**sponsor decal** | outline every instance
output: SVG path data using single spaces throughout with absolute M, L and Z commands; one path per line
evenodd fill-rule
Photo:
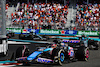
M 79 43 L 81 41 L 79 40 L 63 40 L 63 42 L 67 42 L 74 43 Z
M 61 32 L 61 34 L 65 34 L 66 31 L 63 30 L 59 32 Z
M 69 29 L 69 34 L 73 34 L 75 32 L 70 30 Z
M 5 29 L 13 32 L 16 34 L 20 34 L 21 32 L 24 33 L 28 33 L 32 32 L 35 33 L 39 33 L 39 29 L 34 30 L 36 29 L 30 29 L 26 28 L 28 29 L 15 28 L 7 28 Z
M 69 34 L 74 35 L 78 34 L 77 33 L 77 31 L 73 30 L 57 30 L 49 29 L 51 30 L 45 29 L 47 30 L 41 29 L 40 28 L 39 34 L 43 34 L 56 35 L 71 35 Z
M 22 33 L 26 33 L 27 31 L 25 28 L 22 32 Z
M 74 56 L 74 52 L 72 50 L 70 55 L 71 57 Z
M 27 58 L 27 60 L 32 60 L 34 58 Z
M 21 58 L 16 58 L 16 60 L 26 60 L 27 57 L 19 57 Z
M 17 33 L 21 33 L 22 29 L 20 28 L 7 28 L 5 29 L 13 32 L 16 34 Z
M 19 33 L 21 32 L 21 29 L 13 29 L 12 31 L 16 33 L 16 32 Z
M 34 29 L 23 29 L 22 33 L 26 34 L 24 33 L 30 33 L 31 32 L 35 33 L 37 31 Z
M 39 58 L 38 57 L 37 62 L 45 63 L 49 63 L 53 61 L 50 59 L 43 58 Z
M 82 34 L 87 35 L 99 35 L 98 31 L 78 31 L 78 35 L 84 35 Z
M 39 33 L 50 34 L 59 34 L 59 30 L 45 30 L 41 29 Z
M 35 33 L 37 31 L 35 29 L 31 29 L 31 31 Z

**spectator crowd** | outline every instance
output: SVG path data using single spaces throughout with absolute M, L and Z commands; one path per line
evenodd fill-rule
M 14 11 L 16 12 L 11 14 L 12 20 L 12 24 L 15 25 L 26 26 L 31 27 L 37 29 L 35 28 L 46 29 L 64 29 L 65 27 L 65 23 L 67 23 L 66 20 L 67 22 L 68 7 L 68 5 L 66 5 L 55 3 L 46 3 L 48 4 L 44 3 L 40 3 L 28 4 L 23 3 L 21 4 L 20 5 L 18 9 L 18 11 Z
M 18 10 L 15 10 L 15 13 L 12 13 L 11 16 L 12 21 L 12 25 L 27 27 L 27 25 L 30 29 L 30 27 L 36 29 L 65 29 L 65 25 L 67 22 L 67 18 L 68 12 L 69 2 L 70 4 L 69 0 L 67 1 L 67 5 L 62 4 L 54 2 L 55 3 L 45 3 L 41 2 L 35 3 L 30 4 L 32 3 L 27 4 L 25 3 L 21 3 L 19 7 L 18 6 Z M 72 28 L 72 30 L 90 30 L 97 31 L 99 30 L 100 22 L 100 1 L 98 0 L 89 0 L 89 4 L 87 4 L 86 0 L 76 0 L 78 1 L 76 5 L 77 12 L 76 13 L 76 18 L 75 27 Z M 6 6 L 6 12 L 8 8 L 8 7 L 9 6 Z M 7 5 L 9 4 L 5 4 Z
M 97 31 L 99 29 L 100 23 L 99 25 L 100 21 L 100 3 L 98 3 L 98 0 L 95 4 L 92 0 L 92 3 L 86 4 L 86 2 L 82 1 L 84 2 L 80 4 L 79 2 L 76 6 L 77 10 L 76 17 L 76 22 L 75 23 L 77 27 L 77 30 L 92 30 Z

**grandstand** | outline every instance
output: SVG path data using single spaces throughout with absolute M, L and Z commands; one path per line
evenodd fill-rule
M 9 20 L 9 23 L 7 20 L 8 25 L 15 27 L 27 27 L 37 29 L 61 29 L 78 30 L 92 30 L 97 31 L 99 29 L 100 15 L 100 1 L 98 0 L 93 1 L 95 0 L 30 0 L 24 1 L 26 0 L 22 1 L 24 0 L 19 0 L 15 3 L 17 4 L 15 7 L 15 5 L 8 8 L 7 9 L 7 16 Z M 13 1 L 7 0 L 7 4 L 10 4 L 14 2 L 15 4 L 14 0 Z
M 94 1 L 90 1 L 88 5 L 85 1 L 81 2 L 81 3 L 77 3 L 76 9 L 77 8 L 77 13 L 76 13 L 76 23 L 78 28 L 79 27 L 78 30 L 80 29 L 80 30 L 93 30 L 93 31 L 98 31 L 99 23 L 100 22 L 100 3 L 99 3 L 100 1 L 97 1 L 97 0 Z M 81 28 L 81 29 L 80 28 Z

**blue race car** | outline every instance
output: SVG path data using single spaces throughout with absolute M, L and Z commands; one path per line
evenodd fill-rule
M 30 63 L 38 62 L 43 63 L 55 63 L 61 65 L 62 65 L 65 60 L 74 60 L 75 58 L 75 54 L 73 48 L 68 46 L 69 45 L 65 45 L 64 43 L 59 44 L 61 45 L 53 44 L 50 46 L 45 47 L 41 47 L 37 48 L 37 50 L 27 57 L 27 62 Z

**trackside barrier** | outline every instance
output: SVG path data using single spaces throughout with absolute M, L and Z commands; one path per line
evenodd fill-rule
M 20 34 L 22 31 L 23 34 L 28 33 L 30 33 L 32 31 L 37 34 L 44 35 L 62 35 L 69 36 L 80 35 L 84 35 L 82 34 L 89 36 L 99 36 L 99 32 L 97 31 L 84 31 L 70 30 L 60 30 L 46 29 L 31 29 L 25 28 L 27 29 L 17 28 L 6 28 L 6 30 L 11 30 L 11 31 L 16 33 L 14 34 Z
M 77 31 L 75 30 L 59 30 L 47 29 L 40 29 L 39 32 L 40 36 L 41 34 L 44 35 L 68 35 L 66 36 L 72 35 L 72 36 L 77 34 Z

